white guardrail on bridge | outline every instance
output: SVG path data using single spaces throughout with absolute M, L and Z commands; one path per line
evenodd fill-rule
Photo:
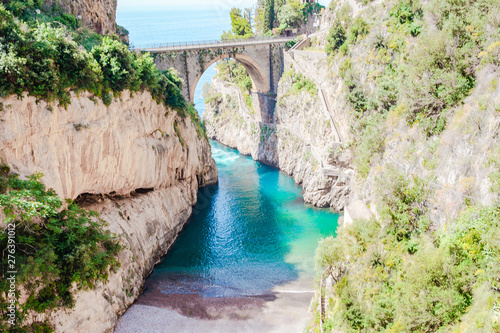
M 217 40 L 185 42 L 178 43 L 150 44 L 140 47 L 130 46 L 130 51 L 162 52 L 198 49 L 216 48 L 227 47 L 233 47 L 251 45 L 285 43 L 295 39 L 297 36 L 283 37 L 253 37 L 253 38 L 224 41 Z

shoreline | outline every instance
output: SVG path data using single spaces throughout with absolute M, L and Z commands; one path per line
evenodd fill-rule
M 310 275 L 302 274 L 298 279 L 284 285 L 274 287 L 270 292 L 259 295 L 228 297 L 204 297 L 197 294 L 167 294 L 154 290 L 146 291 L 123 315 L 119 320 L 115 329 L 114 333 L 151 332 L 224 332 L 228 331 L 247 332 L 302 332 L 310 318 L 310 307 L 314 292 Z

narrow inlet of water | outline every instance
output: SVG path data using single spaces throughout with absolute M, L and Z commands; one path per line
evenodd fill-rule
M 274 287 L 295 280 L 301 275 L 309 276 L 312 280 L 314 273 L 314 256 L 318 241 L 322 238 L 335 234 L 339 215 L 329 210 L 313 208 L 304 204 L 300 187 L 295 184 L 292 178 L 271 167 L 258 163 L 234 150 L 212 141 L 212 153 L 219 169 L 219 184 L 199 190 L 199 202 L 194 208 L 193 215 L 164 259 L 155 269 L 146 286 L 153 284 L 164 294 L 196 294 L 203 297 L 226 297 L 266 295 Z

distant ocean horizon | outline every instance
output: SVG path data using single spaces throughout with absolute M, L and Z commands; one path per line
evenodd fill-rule
M 203 8 L 170 9 L 162 8 L 157 9 L 145 8 L 142 9 L 118 8 L 117 15 L 117 23 L 126 28 L 129 32 L 130 44 L 136 47 L 144 47 L 153 44 L 215 40 L 219 40 L 223 32 L 231 29 L 229 13 L 229 9 L 208 6 Z M 201 93 L 203 85 L 210 83 L 211 79 L 215 74 L 214 66 L 211 66 L 203 75 L 196 87 L 194 104 L 201 116 L 204 110 L 204 103 Z

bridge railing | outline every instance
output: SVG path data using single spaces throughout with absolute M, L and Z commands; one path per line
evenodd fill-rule
M 230 45 L 238 43 L 250 43 L 253 41 L 263 41 L 281 39 L 294 39 L 294 36 L 289 37 L 285 36 L 268 36 L 266 37 L 253 37 L 242 39 L 234 39 L 222 41 L 223 40 L 215 40 L 195 41 L 187 42 L 165 43 L 160 43 L 148 44 L 136 46 L 131 43 L 129 47 L 131 51 L 138 51 L 146 49 L 169 48 L 183 47 L 194 46 L 215 45 L 219 46 Z

